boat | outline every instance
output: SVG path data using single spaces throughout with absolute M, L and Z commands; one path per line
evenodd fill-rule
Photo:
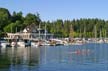
M 18 40 L 17 45 L 21 47 L 25 47 L 25 42 L 23 41 L 19 41 Z
M 5 40 L 1 40 L 0 43 L 1 48 L 2 47 L 6 47 L 9 46 L 9 42 L 8 42 Z
M 100 37 L 98 41 L 97 39 L 97 43 L 105 43 L 105 42 L 102 36 L 102 31 L 100 29 Z
M 39 41 L 31 41 L 31 47 L 36 47 L 36 48 L 40 46 L 41 46 L 41 42 Z
M 73 42 L 72 45 L 82 45 L 86 43 L 82 40 L 77 40 Z
M 12 47 L 16 47 L 17 46 L 17 42 L 13 42 L 15 41 L 11 42 L 11 45 Z
M 51 45 L 49 41 L 45 40 L 41 42 L 43 43 L 40 45 L 45 46 L 50 46 Z
M 55 46 L 64 45 L 64 42 L 62 40 L 58 39 L 50 39 L 50 44 Z
M 102 39 L 100 39 L 96 42 L 99 43 L 104 43 L 106 42 Z

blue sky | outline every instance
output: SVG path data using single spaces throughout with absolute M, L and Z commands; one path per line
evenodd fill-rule
M 18 12 L 21 11 L 23 12 L 23 15 L 25 15 L 30 12 L 31 13 L 36 14 L 37 11 L 40 15 L 41 19 L 46 21 L 47 20 L 53 21 L 57 19 L 64 19 L 62 20 L 70 19 L 68 20 L 83 18 L 99 18 L 107 20 L 108 18 L 108 0 L 0 0 L 0 7 L 6 8 L 12 13 L 14 11 Z

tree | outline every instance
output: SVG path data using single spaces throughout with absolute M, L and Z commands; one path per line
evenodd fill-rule
M 23 23 L 24 16 L 23 18 L 22 14 L 24 13 L 20 12 L 16 13 L 15 10 L 12 15 L 12 19 L 11 17 L 12 22 L 16 22 L 18 20 L 22 22 Z
M 39 25 L 40 21 L 41 21 L 38 13 L 37 15 L 29 13 L 28 13 L 25 18 L 24 21 L 24 23 L 26 26 L 34 23 L 37 25 Z
M 3 31 L 3 27 L 4 27 L 8 24 L 9 24 L 11 16 L 8 10 L 9 9 L 1 8 L 0 9 L 0 30 Z
M 17 27 L 18 29 L 18 23 L 12 23 L 10 24 L 5 27 L 4 26 L 4 31 L 7 32 L 13 33 L 18 32 Z

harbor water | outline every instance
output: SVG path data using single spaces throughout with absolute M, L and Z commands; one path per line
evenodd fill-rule
M 0 47 L 0 71 L 108 71 L 108 44 L 104 43 L 98 44 L 100 43 L 87 43 L 89 44 L 80 45 L 76 45 L 58 46 L 42 46 L 37 48 L 35 47 L 8 47 L 4 48 Z

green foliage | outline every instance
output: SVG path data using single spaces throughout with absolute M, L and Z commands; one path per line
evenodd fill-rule
M 16 27 L 16 24 L 14 23 L 9 24 L 8 26 L 4 27 L 4 31 L 6 32 L 10 32 L 10 33 L 14 31 L 15 30 L 11 30 L 15 27 Z
M 11 33 L 20 32 L 22 25 L 20 21 L 16 21 L 15 23 L 12 23 L 8 25 L 5 27 L 4 28 L 4 32 L 10 32 Z
M 97 33 L 96 36 L 98 37 L 100 36 L 100 32 L 99 34 L 100 30 L 101 32 L 102 37 L 108 37 L 107 34 L 108 36 L 108 21 L 102 20 L 103 19 L 93 18 L 83 18 L 79 19 L 67 20 L 58 19 L 55 21 L 49 22 L 51 21 L 41 21 L 40 17 L 38 13 L 36 14 L 29 13 L 24 17 L 22 12 L 13 12 L 13 13 L 11 16 L 8 10 L 4 8 L 0 8 L 0 34 L 2 35 L 3 32 L 19 32 L 25 28 L 27 26 L 32 24 L 36 24 L 38 27 L 40 23 L 41 27 L 41 28 L 45 29 L 45 27 L 46 25 L 46 30 L 47 28 L 48 32 L 55 34 L 55 36 L 60 37 L 95 37 L 95 32 Z M 96 30 L 94 29 L 96 26 Z
M 9 21 L 11 17 L 9 11 L 8 10 L 4 8 L 0 8 L 0 31 L 3 31 L 3 27 L 7 25 L 8 23 L 9 25 Z
M 90 19 L 85 19 L 81 18 L 81 19 L 66 20 L 62 21 L 64 20 L 59 20 L 52 22 L 51 22 L 48 24 L 48 22 L 44 22 L 46 25 L 47 23 L 50 27 L 49 30 L 51 33 L 58 34 L 64 37 L 91 37 L 89 38 L 94 37 L 95 37 L 94 27 L 96 26 L 96 29 L 97 35 L 95 36 L 99 37 L 100 35 L 101 34 L 97 32 L 103 31 L 102 32 L 102 37 L 105 37 L 105 33 L 107 36 L 108 32 L 107 34 L 108 30 L 108 27 L 107 29 L 108 25 L 108 21 L 103 20 L 95 18 L 96 19 L 92 19 L 88 18 Z M 106 34 L 105 32 L 106 30 Z
M 28 13 L 25 18 L 24 21 L 24 23 L 26 26 L 34 23 L 38 25 L 39 25 L 40 21 L 39 14 L 35 15 L 35 14 Z

